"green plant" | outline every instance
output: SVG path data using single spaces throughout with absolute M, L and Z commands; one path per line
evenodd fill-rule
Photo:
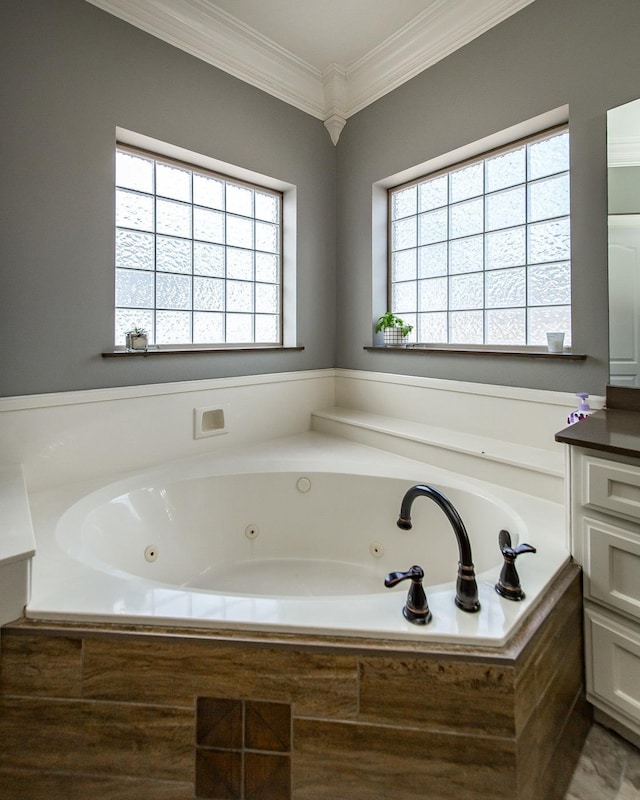
M 140 327 L 136 326 L 131 329 L 125 332 L 125 335 L 137 335 L 135 336 L 143 335 L 147 335 L 147 331 Z
M 407 335 L 413 330 L 413 326 L 404 322 L 401 318 L 388 311 L 378 319 L 376 327 L 376 332 L 380 332 L 385 328 L 401 328 L 403 337 Z

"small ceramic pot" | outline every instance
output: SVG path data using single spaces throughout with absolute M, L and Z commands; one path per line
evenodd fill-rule
M 405 347 L 407 342 L 407 337 L 402 334 L 402 329 L 398 327 L 386 327 L 383 329 L 384 341 L 384 345 L 386 346 Z
M 129 351 L 139 351 L 141 350 L 146 351 L 148 348 L 148 336 L 144 334 L 126 333 L 126 349 Z

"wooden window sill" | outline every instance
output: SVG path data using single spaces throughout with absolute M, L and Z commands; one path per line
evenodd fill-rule
M 484 347 L 409 345 L 405 347 L 387 346 L 367 346 L 363 349 L 370 352 L 384 352 L 428 355 L 463 355 L 539 359 L 537 358 L 563 360 L 583 360 L 587 358 L 586 354 L 578 354 L 566 349 L 560 353 L 550 353 L 546 349 L 530 347 L 524 348 L 498 348 Z
M 303 346 L 288 347 L 282 346 L 232 346 L 189 348 L 153 346 L 146 350 L 137 350 L 133 351 L 123 350 L 106 351 L 100 354 L 104 358 L 109 358 L 163 356 L 168 356 L 183 355 L 181 356 L 241 353 L 250 352 L 254 353 L 261 352 L 287 352 L 304 350 Z

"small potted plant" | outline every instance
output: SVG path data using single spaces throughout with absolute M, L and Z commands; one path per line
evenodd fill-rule
M 137 326 L 126 332 L 126 349 L 129 351 L 146 351 L 148 348 L 148 338 L 147 331 Z
M 385 346 L 406 346 L 406 338 L 413 329 L 413 326 L 405 323 L 402 319 L 390 312 L 387 312 L 379 318 L 376 325 L 376 332 L 383 331 Z

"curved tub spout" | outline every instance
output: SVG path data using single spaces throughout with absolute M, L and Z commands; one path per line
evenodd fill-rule
M 414 501 L 419 495 L 432 499 L 443 511 L 451 524 L 458 544 L 459 554 L 458 572 L 455 603 L 458 607 L 467 612 L 475 612 L 479 610 L 480 606 L 470 543 L 466 529 L 459 514 L 448 498 L 438 490 L 430 486 L 424 485 L 415 485 L 407 491 L 402 500 L 400 514 L 397 523 L 398 527 L 404 530 L 412 529 L 411 514 L 411 508 Z

